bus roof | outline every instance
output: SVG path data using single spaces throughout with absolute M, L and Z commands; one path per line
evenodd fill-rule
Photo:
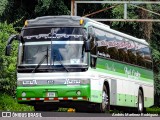
M 82 17 L 77 16 L 73 16 L 64 15 L 60 16 L 46 16 L 38 17 L 34 19 L 26 20 L 26 23 L 24 24 L 28 24 L 25 26 L 29 27 L 42 26 L 50 26 L 55 25 L 53 26 L 59 25 L 66 26 L 64 25 L 73 26 L 80 26 L 79 22 L 81 18 Z

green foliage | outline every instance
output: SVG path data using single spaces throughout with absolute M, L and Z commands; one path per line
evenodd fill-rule
M 5 10 L 8 3 L 8 0 L 1 0 L 0 5 L 0 15 L 2 15 Z
M 153 63 L 154 72 L 155 84 L 154 82 L 155 90 L 155 105 L 160 106 L 160 98 L 159 100 L 160 96 L 160 46 L 159 48 L 160 44 L 160 30 L 159 32 L 160 27 L 160 23 L 153 23 L 153 30 L 151 38 L 151 42 L 152 52 L 153 61 L 154 65 Z
M 60 108 L 59 107 L 58 112 L 67 112 L 69 108 Z
M 14 48 L 17 48 L 17 43 L 14 43 L 13 46 L 14 49 L 12 53 L 12 57 L 6 57 L 5 54 L 5 49 L 7 42 L 8 39 L 11 34 L 16 34 L 16 32 L 11 24 L 9 25 L 8 25 L 5 23 L 0 23 L 0 56 L 1 60 L 0 65 L 1 66 L 0 73 L 0 91 L 7 93 L 11 95 L 14 95 L 15 90 L 16 86 L 16 66 L 15 62 L 16 64 L 17 54 L 17 49 Z
M 153 58 L 155 63 L 160 63 L 160 51 L 154 48 L 152 48 L 152 55 L 153 53 L 152 58 Z M 160 66 L 156 66 L 159 67 L 160 67 Z
M 61 15 L 66 14 L 64 15 L 70 14 L 69 10 L 68 9 L 65 5 L 63 1 L 62 0 L 56 1 L 58 0 L 39 0 L 38 3 L 35 8 L 35 12 L 38 16 L 49 15 Z
M 116 7 L 112 9 L 112 13 L 111 17 L 115 19 L 123 19 L 124 17 L 124 6 L 125 5 L 121 4 Z M 128 5 L 127 8 L 127 19 L 137 19 L 138 18 L 138 14 L 137 16 L 136 11 L 135 7 L 134 7 L 130 5 Z M 127 25 L 125 24 L 132 25 L 133 28 L 136 29 L 138 24 L 134 22 L 126 22 L 128 23 L 124 22 L 112 22 L 112 26 L 118 26 L 123 27 Z
M 12 98 L 14 97 L 9 96 L 6 94 L 1 94 L 0 92 L 0 111 L 34 111 L 34 108 L 33 107 L 21 104 L 18 104 L 16 100 L 17 99 Z
M 152 114 L 160 114 L 160 108 L 156 107 L 152 107 L 154 108 L 146 108 L 146 112 Z
M 62 0 L 20 0 L 22 1 L 16 0 L 2 0 L 2 2 L 0 4 L 0 22 L 8 21 L 6 22 L 9 23 L 14 23 L 14 26 L 19 27 L 19 26 L 23 26 L 25 20 L 27 19 L 31 19 L 39 16 L 50 15 L 63 15 L 70 14 L 70 12 L 68 8 L 65 4 L 66 1 Z M 70 2 L 69 0 L 68 2 Z
M 121 22 L 117 21 L 117 22 L 114 21 L 110 23 L 110 26 L 112 26 L 112 28 L 125 33 L 128 34 L 132 35 L 133 36 L 140 37 L 141 34 L 139 34 L 140 26 L 139 28 L 139 23 L 135 22 Z M 123 4 L 119 4 L 119 5 L 112 9 L 110 18 L 115 19 L 123 19 L 124 17 L 124 6 Z M 137 19 L 138 17 L 138 13 L 136 9 L 136 8 L 131 5 L 128 4 L 127 7 L 127 19 Z

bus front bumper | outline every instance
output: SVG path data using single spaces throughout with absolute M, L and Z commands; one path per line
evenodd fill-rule
M 42 102 L 52 102 L 69 101 L 89 101 L 90 97 L 90 85 L 88 84 L 84 85 L 74 86 L 73 85 L 69 86 L 65 85 L 61 85 L 47 86 L 28 86 L 26 87 L 22 86 L 18 86 L 17 89 L 17 101 L 20 103 L 24 103 L 29 104 L 29 103 L 41 101 Z

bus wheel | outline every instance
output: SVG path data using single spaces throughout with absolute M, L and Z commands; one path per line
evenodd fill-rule
M 139 90 L 138 95 L 138 111 L 139 113 L 143 113 L 144 111 L 144 101 L 143 94 L 141 90 Z
M 107 91 L 106 86 L 103 86 L 102 97 L 102 103 L 98 104 L 97 103 L 97 108 L 96 112 L 103 112 L 109 111 L 110 106 L 109 103 L 109 91 Z M 98 110 L 99 111 L 97 111 L 97 110 Z

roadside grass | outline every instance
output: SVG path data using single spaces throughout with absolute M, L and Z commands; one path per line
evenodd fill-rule
M 59 107 L 58 112 L 68 112 L 68 109 L 70 108 L 60 108 Z
M 146 113 L 155 114 L 159 114 L 160 116 L 160 108 L 158 107 L 154 107 L 150 108 L 146 108 Z
M 0 111 L 34 111 L 34 108 L 31 106 L 26 105 L 22 104 L 18 104 L 16 100 L 16 99 L 13 98 L 13 97 L 6 94 L 4 94 L 0 93 Z

